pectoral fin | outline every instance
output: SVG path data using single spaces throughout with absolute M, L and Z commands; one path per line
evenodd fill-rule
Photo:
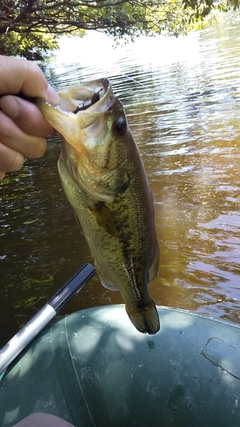
M 99 226 L 99 227 L 113 237 L 117 237 L 118 235 L 118 229 L 117 224 L 115 218 L 110 209 L 106 206 L 104 202 L 99 202 L 94 205 L 94 208 L 89 208 L 91 215 L 93 215 Z
M 74 211 L 76 210 L 73 210 L 76 221 L 80 229 L 81 234 L 84 235 L 83 231 L 82 226 L 76 212 Z

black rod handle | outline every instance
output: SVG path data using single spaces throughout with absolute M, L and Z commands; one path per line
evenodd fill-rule
M 54 317 L 85 284 L 95 273 L 95 270 L 93 266 L 89 264 L 85 264 L 53 297 L 30 319 L 22 329 L 14 335 L 0 351 L 0 381 L 1 379 L 1 375 L 8 366 L 18 355 L 37 335 Z
M 69 302 L 71 298 L 79 292 L 79 291 L 86 283 L 95 273 L 95 269 L 92 265 L 87 263 L 81 269 L 61 288 L 56 292 L 54 296 L 50 298 L 47 304 L 51 305 L 56 312 L 57 313 Z

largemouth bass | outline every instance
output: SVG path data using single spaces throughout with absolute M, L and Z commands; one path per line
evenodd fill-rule
M 109 79 L 101 79 L 58 92 L 60 97 L 60 106 L 54 107 L 42 100 L 38 100 L 37 104 L 45 118 L 61 135 L 63 143 L 58 163 L 58 169 L 64 191 L 75 213 L 91 251 L 102 284 L 109 289 L 120 291 L 125 301 L 127 314 L 139 332 L 152 334 L 156 333 L 160 327 L 158 315 L 155 304 L 149 295 L 148 284 L 157 274 L 159 262 L 159 247 L 155 228 L 153 200 L 139 152 L 127 122 L 123 106 L 113 93 Z

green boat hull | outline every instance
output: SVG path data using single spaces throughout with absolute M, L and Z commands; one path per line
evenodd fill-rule
M 78 427 L 171 427 L 240 427 L 240 327 L 230 323 L 212 319 L 186 311 L 162 307 L 158 307 L 161 324 L 160 332 L 152 336 L 141 334 L 131 325 L 123 305 L 89 308 L 72 314 L 51 323 L 9 367 L 2 377 L 0 383 L 0 426 L 7 427 L 12 426 L 30 414 L 36 412 L 49 413 L 63 418 Z

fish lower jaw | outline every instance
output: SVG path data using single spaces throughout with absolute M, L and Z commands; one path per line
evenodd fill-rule
M 154 302 L 152 300 L 152 303 L 146 306 L 142 309 L 141 310 L 135 309 L 130 309 L 126 304 L 126 311 L 131 321 L 137 330 L 142 333 L 147 333 L 151 335 L 152 335 L 158 332 L 160 328 L 160 323 L 158 313 Z

